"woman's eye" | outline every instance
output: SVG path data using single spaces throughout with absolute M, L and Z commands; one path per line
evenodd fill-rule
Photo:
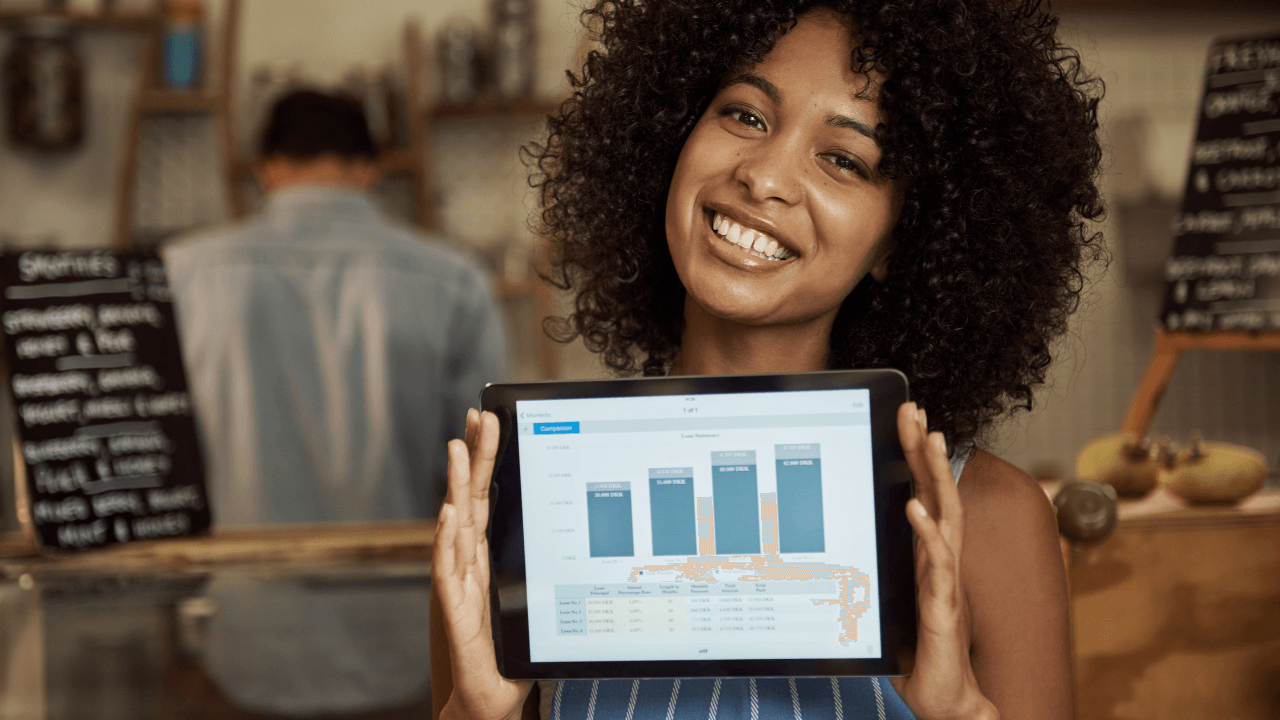
M 724 109 L 723 114 L 748 127 L 759 129 L 765 129 L 765 124 L 763 119 L 752 111 L 734 107 Z
M 843 172 L 848 173 L 854 173 L 864 178 L 869 177 L 869 172 L 860 162 L 853 158 L 842 154 L 832 153 L 825 156 L 838 168 Z

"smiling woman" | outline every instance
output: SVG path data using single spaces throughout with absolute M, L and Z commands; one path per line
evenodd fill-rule
M 432 659 L 452 683 L 433 688 L 448 717 L 501 718 L 535 713 L 558 718 L 1071 717 L 1071 701 L 1065 580 L 1052 511 L 1038 484 L 973 444 L 1006 411 L 1028 407 L 1081 292 L 1084 265 L 1105 254 L 1088 224 L 1104 214 L 1095 183 L 1101 152 L 1096 136 L 1099 83 L 1081 71 L 1078 55 L 1055 39 L 1056 20 L 1035 0 L 602 0 L 585 12 L 602 26 L 601 49 L 591 53 L 568 101 L 550 118 L 547 142 L 528 148 L 541 194 L 543 229 L 557 251 L 552 279 L 575 295 L 572 312 L 555 327 L 563 339 L 581 336 L 618 374 L 727 374 L 889 367 L 906 373 L 916 402 L 899 408 L 898 430 L 917 490 L 906 511 L 915 533 L 919 636 L 911 676 L 888 682 L 881 678 L 569 681 L 534 688 L 497 675 L 488 616 L 488 493 L 498 434 L 496 417 L 471 412 L 466 440 L 450 443 L 450 493 L 441 512 L 432 566 L 451 657 Z
M 850 68 L 854 39 L 844 18 L 827 9 L 807 14 L 759 63 L 728 75 L 684 143 L 671 180 L 664 213 L 667 245 L 686 297 L 684 317 L 687 336 L 716 337 L 716 343 L 683 344 L 671 370 L 680 374 L 690 363 L 713 363 L 707 372 L 728 372 L 729 357 L 753 356 L 760 363 L 774 363 L 781 352 L 794 359 L 799 346 L 807 349 L 808 366 L 795 370 L 816 370 L 828 367 L 827 341 L 841 303 L 868 272 L 885 279 L 900 188 L 879 172 L 881 152 L 873 129 L 882 122 L 877 97 L 879 74 L 863 75 Z M 771 334 L 774 353 L 740 330 L 740 325 L 786 327 L 787 333 Z M 761 350 L 743 353 L 742 340 Z M 756 369 L 738 366 L 737 373 Z M 769 259 L 780 252 L 786 259 Z
M 845 300 L 832 326 L 827 361 L 831 367 L 896 367 L 908 375 L 914 395 L 926 398 L 933 427 L 962 444 L 1011 407 L 1027 407 L 1050 362 L 1050 343 L 1063 332 L 1082 285 L 1081 265 L 1104 252 L 1085 224 L 1104 213 L 1095 182 L 1101 151 L 1096 137 L 1099 82 L 1082 71 L 1077 54 L 1055 39 L 1056 21 L 1039 2 L 942 0 L 813 2 L 694 0 L 687 2 L 624 2 L 602 3 L 586 12 L 602 20 L 601 46 L 576 78 L 574 95 L 551 120 L 548 141 L 529 150 L 538 167 L 545 231 L 559 255 L 554 279 L 575 294 L 574 312 L 556 329 L 563 339 L 579 335 L 616 373 L 668 373 L 686 334 L 686 288 L 667 248 L 668 206 L 676 166 L 695 126 L 736 121 L 762 133 L 771 152 L 783 141 L 770 131 L 794 128 L 793 118 L 767 115 L 778 108 L 767 88 L 797 108 L 807 101 L 761 75 L 757 65 L 808 9 L 822 5 L 855 34 L 835 47 L 857 46 L 839 62 L 810 58 L 802 65 L 845 93 L 826 130 L 854 135 L 820 159 L 898 193 L 888 272 L 882 281 L 863 280 Z M 834 47 L 797 50 L 835 55 Z

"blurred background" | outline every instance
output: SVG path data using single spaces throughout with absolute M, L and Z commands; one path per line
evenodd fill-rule
M 226 0 L 200 3 L 204 54 L 192 101 L 165 97 L 157 68 L 152 103 L 136 102 L 140 65 L 147 50 L 141 25 L 79 23 L 67 31 L 83 72 L 83 138 L 74 150 L 36 152 L 0 143 L 0 240 L 6 247 L 152 245 L 176 232 L 228 219 L 234 201 L 250 212 L 260 197 L 244 169 L 267 101 L 284 88 L 305 82 L 346 88 L 365 96 L 375 130 L 388 150 L 398 151 L 382 193 L 386 207 L 409 221 L 425 218 L 453 243 L 479 255 L 494 271 L 507 305 L 516 379 L 596 377 L 605 373 L 579 345 L 553 346 L 541 336 L 535 292 L 529 266 L 535 245 L 530 226 L 535 204 L 517 148 L 538 136 L 542 116 L 565 92 L 564 73 L 582 49 L 583 35 L 574 1 L 548 0 L 514 5 L 527 8 L 528 48 L 508 51 L 527 67 L 527 81 L 509 90 L 509 99 L 481 101 L 480 89 L 498 73 L 493 66 L 467 77 L 468 51 L 495 57 L 490 30 L 499 20 L 494 4 L 469 0 L 369 0 L 244 0 L 230 19 Z M 1114 256 L 1110 267 L 1097 273 L 1034 413 L 1014 416 L 992 448 L 1038 478 L 1070 474 L 1076 453 L 1090 439 L 1118 427 L 1149 358 L 1171 238 L 1167 225 L 1181 198 L 1195 126 L 1204 57 L 1212 38 L 1280 27 L 1280 8 L 1264 3 L 1073 1 L 1059 3 L 1063 37 L 1080 50 L 1088 67 L 1106 81 L 1102 128 L 1109 155 L 1104 182 L 1112 210 L 1102 230 Z M 1280 354 L 1193 351 L 1183 357 L 1155 418 L 1152 432 L 1183 441 L 1194 430 L 1262 450 L 1274 478 L 1280 450 Z M 0 53 L 8 53 L 22 32 L 18 21 L 38 0 L 0 0 Z M 115 0 L 117 14 L 149 12 L 150 0 Z M 69 6 L 91 12 L 106 7 L 100 2 L 86 0 Z
M 154 247 L 179 233 L 251 213 L 262 200 L 248 163 L 267 103 L 282 90 L 305 84 L 345 89 L 363 98 L 387 173 L 378 194 L 389 213 L 433 231 L 486 263 L 505 309 L 515 380 L 604 377 L 606 371 L 579 343 L 560 345 L 545 339 L 540 321 L 563 301 L 536 280 L 537 244 L 532 228 L 536 205 L 518 149 L 538 137 L 544 116 L 566 93 L 565 72 L 586 49 L 576 0 L 174 0 L 0 0 L 0 53 L 8 78 L 36 45 L 59 63 L 37 70 L 60 91 L 39 110 L 54 134 L 37 143 L 0 118 L 0 241 L 5 251 L 34 247 Z M 1113 256 L 1109 267 L 1097 267 L 1034 411 L 1016 415 L 1000 428 L 989 449 L 1042 480 L 1071 477 L 1078 453 L 1091 439 L 1118 430 L 1151 356 L 1172 237 L 1169 224 L 1181 201 L 1203 83 L 1204 58 L 1213 38 L 1280 31 L 1280 6 L 1259 0 L 1064 0 L 1058 4 L 1062 36 L 1107 85 L 1102 114 L 1109 218 L 1099 227 Z M 1128 514 L 1130 533 L 1096 552 L 1066 549 L 1073 593 L 1080 717 L 1280 717 L 1280 642 L 1276 502 L 1262 521 L 1217 514 L 1197 525 L 1181 516 L 1159 523 Z M 1183 443 L 1193 434 L 1256 448 L 1265 456 L 1269 485 L 1275 485 L 1280 452 L 1280 352 L 1194 351 L 1182 355 L 1150 430 Z M 154 668 L 109 662 L 109 657 L 147 657 L 154 632 L 133 631 L 122 618 L 98 645 L 76 645 L 50 630 L 45 660 L 0 662 L 0 690 L 23 688 L 41 663 L 72 668 L 49 676 L 50 695 L 64 698 L 48 717 L 139 717 L 147 715 L 122 688 L 155 682 Z M 16 530 L 9 442 L 0 441 L 0 530 Z M 0 641 L 22 658 L 19 624 L 0 622 Z M 6 104 L 26 101 L 11 82 L 1 87 Z M 49 623 L 70 638 L 80 620 Z M 12 409 L 0 411 L 0 429 L 11 435 Z M 116 675 L 98 673 L 95 651 Z M 197 606 L 181 618 L 204 618 Z M 52 11 L 58 19 L 31 21 Z

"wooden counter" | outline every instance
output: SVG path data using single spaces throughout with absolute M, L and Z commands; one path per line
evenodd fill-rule
M 371 633 L 390 632 L 367 617 L 398 613 L 390 624 L 408 645 L 421 646 L 421 669 L 420 692 L 382 710 L 324 713 L 325 720 L 405 720 L 430 716 L 429 668 L 426 664 L 429 563 L 435 523 L 418 521 L 402 523 L 301 525 L 221 529 L 207 536 L 121 545 L 57 558 L 39 557 L 20 535 L 0 536 L 0 718 L 7 720 L 57 720 L 94 717 L 135 717 L 144 720 L 268 720 L 268 716 L 242 706 L 204 662 L 212 622 L 235 611 L 230 637 L 245 639 L 235 624 L 262 612 L 279 619 L 286 642 L 309 648 L 302 633 L 329 636 L 325 622 L 291 622 L 320 608 L 320 619 L 336 617 Z M 348 642 L 331 665 L 345 670 L 370 661 L 370 642 Z M 269 657 L 280 657 L 281 639 L 265 643 Z M 252 644 L 271 640 L 265 632 L 250 635 Z M 406 601 L 422 611 L 403 613 Z M 362 630 L 346 633 L 358 641 Z M 218 604 L 229 598 L 232 610 Z
M 69 553 L 57 558 L 45 558 L 35 555 L 30 545 L 17 535 L 0 536 L 0 566 L 11 574 L 24 567 L 38 571 L 120 571 L 198 569 L 233 563 L 297 563 L 378 559 L 428 560 L 435 531 L 435 521 L 404 521 L 373 524 L 341 523 L 309 525 L 303 524 L 216 529 L 209 535 L 186 538 L 133 542 L 80 553 Z
M 1092 720 L 1120 719 L 1225 718 L 1244 720 L 1280 717 L 1280 491 L 1269 489 L 1234 507 L 1191 507 L 1160 489 L 1143 500 L 1121 503 L 1119 527 L 1112 536 L 1095 545 L 1069 552 L 1077 695 L 1077 718 Z

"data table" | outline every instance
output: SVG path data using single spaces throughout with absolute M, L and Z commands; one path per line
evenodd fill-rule
M 777 633 L 834 631 L 838 590 L 835 580 L 808 581 L 634 583 L 628 584 L 566 585 L 556 586 L 557 634 L 564 635 L 721 633 Z

